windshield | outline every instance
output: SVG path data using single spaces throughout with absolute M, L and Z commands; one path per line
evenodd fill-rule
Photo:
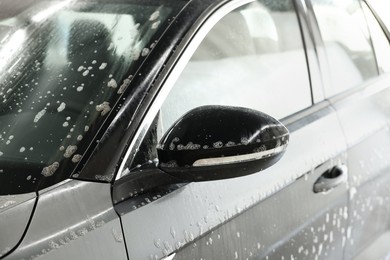
M 0 3 L 0 194 L 15 194 L 36 191 L 42 178 L 56 178 L 60 180 L 69 177 L 112 108 L 131 82 L 132 74 L 153 47 L 172 17 L 179 11 L 178 3 L 160 5 L 156 1 L 151 4 L 144 1 L 125 3 L 106 3 L 71 1 L 48 1 L 44 2 L 28 1 L 11 1 L 7 0 Z

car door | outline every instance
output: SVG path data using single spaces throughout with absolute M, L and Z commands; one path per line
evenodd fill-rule
M 384 32 L 370 10 L 364 2 L 349 0 L 331 3 L 327 1 L 312 0 L 328 59 L 330 76 L 332 80 L 332 84 L 327 86 L 327 95 L 335 108 L 340 119 L 348 145 L 348 163 L 350 183 L 349 192 L 350 207 L 349 214 L 350 218 L 346 232 L 347 241 L 345 255 L 347 259 L 379 259 L 389 254 L 390 220 L 389 194 L 390 168 L 389 162 L 390 150 L 389 117 L 390 105 L 390 88 L 389 67 L 390 51 L 389 42 Z
M 348 204 L 346 158 L 346 144 L 340 124 L 334 110 L 326 100 L 313 104 L 313 88 L 318 94 L 322 87 L 319 83 L 311 86 L 308 71 L 313 72 L 315 68 L 307 66 L 307 61 L 313 61 L 310 66 L 316 66 L 315 56 L 305 54 L 302 35 L 308 35 L 307 25 L 299 19 L 296 10 L 302 7 L 291 1 L 230 1 L 217 9 L 208 8 L 207 18 L 199 20 L 200 29 L 175 51 L 182 52 L 174 66 L 166 70 L 170 73 L 165 81 L 163 74 L 156 82 L 156 87 L 161 87 L 127 152 L 113 189 L 115 208 L 120 216 L 129 259 L 236 259 L 287 259 L 342 259 L 348 216 Z M 222 105 L 246 107 L 262 111 L 281 120 L 290 132 L 290 142 L 283 158 L 272 167 L 255 174 L 239 178 L 156 187 L 146 190 L 156 180 L 147 176 L 158 164 L 156 147 L 162 135 L 173 123 L 189 110 L 204 105 Z M 141 184 L 145 187 L 134 191 L 134 176 L 142 176 L 146 178 Z M 318 74 L 311 73 L 313 79 L 319 79 Z M 306 42 L 307 46 L 312 46 L 312 42 Z

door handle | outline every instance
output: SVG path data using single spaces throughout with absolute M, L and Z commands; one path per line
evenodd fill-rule
M 346 183 L 348 178 L 348 169 L 346 165 L 338 165 L 327 171 L 318 178 L 314 184 L 313 188 L 313 192 L 315 193 L 324 192 L 328 191 L 340 185 L 341 184 Z

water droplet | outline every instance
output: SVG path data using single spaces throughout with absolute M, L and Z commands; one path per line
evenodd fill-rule
M 104 101 L 106 102 L 101 103 L 103 104 L 98 105 L 95 107 L 98 112 L 101 112 L 101 116 L 103 116 L 108 113 L 111 109 L 108 102 Z
M 172 228 L 171 226 L 170 231 L 170 232 L 173 238 L 175 238 L 176 234 L 176 232 L 173 226 Z
M 72 158 L 72 162 L 75 163 L 79 162 L 82 157 L 83 156 L 79 154 L 75 154 Z
M 41 173 L 43 176 L 48 177 L 53 175 L 58 168 L 59 167 L 59 163 L 58 162 L 54 162 L 54 163 L 46 167 L 44 167 Z
M 103 62 L 104 63 L 101 63 L 100 67 L 99 65 L 99 70 L 103 70 L 107 67 L 107 63 Z
M 117 94 L 123 94 L 125 90 L 126 90 L 129 85 L 131 81 L 130 79 L 125 79 L 123 82 L 123 83 L 120 87 L 117 92 Z
M 66 105 L 64 102 L 61 102 L 61 103 L 57 109 L 58 112 L 61 112 L 65 109 Z
M 145 57 L 143 56 L 145 56 L 149 53 L 149 49 L 148 48 L 144 48 L 141 53 L 141 56 Z
M 46 112 L 46 110 L 44 109 L 42 110 L 36 114 L 36 116 L 34 118 L 33 122 L 36 123 L 43 117 Z
M 76 151 L 77 150 L 77 146 L 73 145 L 69 145 L 66 149 L 65 154 L 64 152 L 64 157 L 66 158 L 70 158 Z
M 114 238 L 116 242 L 122 243 L 123 241 L 123 236 L 121 231 L 118 231 L 114 228 L 112 228 L 112 233 Z
M 159 239 L 155 239 L 154 242 L 155 247 L 160 249 L 161 247 L 161 240 Z
M 149 20 L 152 21 L 156 20 L 158 18 L 160 14 L 158 10 L 154 12 L 153 12 L 150 17 Z
M 117 81 L 116 83 L 115 79 L 110 79 L 110 80 L 107 84 L 107 86 L 113 88 L 117 88 Z

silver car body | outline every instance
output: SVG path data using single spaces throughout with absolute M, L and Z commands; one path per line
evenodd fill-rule
M 155 97 L 143 104 L 146 112 L 136 120 L 127 123 L 135 129 L 131 138 L 122 141 L 129 145 L 118 148 L 125 159 L 109 163 L 116 165 L 116 178 L 109 182 L 90 181 L 74 178 L 65 180 L 35 193 L 0 196 L 0 254 L 6 259 L 215 259 L 381 259 L 389 256 L 390 218 L 390 129 L 390 73 L 373 78 L 354 88 L 328 98 L 330 71 L 319 29 L 316 23 L 314 12 L 309 1 L 294 1 L 297 14 L 300 18 L 301 32 L 305 45 L 311 82 L 313 105 L 280 120 L 290 130 L 290 142 L 284 157 L 272 167 L 259 173 L 239 178 L 205 182 L 194 182 L 179 186 L 164 193 L 151 193 L 125 199 L 121 202 L 113 201 L 113 191 L 115 184 L 126 176 L 126 160 L 138 151 L 148 130 L 174 84 L 200 43 L 215 24 L 231 11 L 254 1 L 240 0 L 210 2 L 186 32 L 172 55 L 162 57 L 164 68 L 155 78 Z M 337 166 L 343 166 L 346 170 L 340 184 L 329 191 L 314 193 L 313 187 L 324 173 Z M 95 168 L 91 170 L 97 175 L 102 174 L 101 169 Z

